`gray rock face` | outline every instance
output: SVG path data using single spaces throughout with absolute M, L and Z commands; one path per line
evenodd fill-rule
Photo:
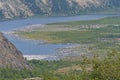
M 119 3 L 120 5 L 120 0 L 0 0 L 0 18 L 3 19 L 9 19 L 22 17 L 23 18 L 36 15 L 45 15 L 49 16 L 56 15 L 72 15 L 79 14 L 83 13 L 81 14 L 92 12 L 104 11 L 103 12 L 107 10 L 110 11 L 113 9 L 117 9 L 117 11 L 118 11 L 120 7 Z
M 32 16 L 33 15 L 31 11 L 31 10 L 28 9 L 27 6 L 22 3 L 21 0 L 0 0 L 0 16 L 1 18 L 5 18 L 10 19 L 10 18 L 19 17 L 17 16 L 21 17 L 19 16 L 23 17 Z
M 23 57 L 21 52 L 17 50 L 15 46 L 4 37 L 2 33 L 0 33 L 0 67 L 3 68 L 11 68 L 20 69 L 27 68 L 25 69 L 30 69 L 31 67 Z

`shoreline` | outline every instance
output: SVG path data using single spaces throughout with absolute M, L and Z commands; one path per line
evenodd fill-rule
M 59 60 L 60 58 L 58 56 L 54 55 L 23 55 L 24 58 L 28 60 L 49 60 L 47 61 L 55 60 Z

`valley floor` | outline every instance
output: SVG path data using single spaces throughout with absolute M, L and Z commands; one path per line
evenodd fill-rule
M 22 36 L 24 38 L 35 40 L 39 40 L 45 42 L 43 43 L 60 44 L 75 44 L 72 46 L 64 48 L 60 48 L 56 50 L 56 54 L 60 56 L 69 57 L 81 56 L 85 55 L 87 56 L 98 55 L 102 57 L 106 56 L 109 50 L 111 49 L 115 49 L 119 51 L 120 51 L 119 46 L 120 48 L 120 21 L 119 17 L 108 17 L 110 18 L 105 18 L 97 20 L 79 21 L 72 22 L 56 23 L 49 24 L 43 25 L 35 25 L 29 26 L 25 28 L 15 32 L 15 34 Z
M 46 61 L 44 60 L 30 60 L 29 63 L 33 66 L 33 70 L 18 70 L 4 69 L 0 69 L 0 76 L 1 80 L 5 79 L 8 80 L 15 80 L 19 78 L 20 80 L 33 77 L 33 78 L 36 77 L 45 80 L 120 80 L 120 30 L 120 17 L 109 17 L 111 18 L 106 18 L 98 20 L 88 21 L 81 21 L 73 22 L 59 23 L 47 24 L 43 26 L 45 27 L 40 27 L 29 29 L 21 30 L 14 33 L 15 34 L 19 35 L 25 38 L 45 41 L 47 43 L 56 44 L 60 43 L 65 44 L 67 43 L 72 44 L 77 44 L 77 45 L 70 47 L 62 48 L 58 49 L 57 55 L 62 56 L 60 55 L 65 55 L 64 57 L 59 60 Z

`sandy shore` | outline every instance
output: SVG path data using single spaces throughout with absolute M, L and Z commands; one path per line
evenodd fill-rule
M 58 60 L 58 57 L 54 55 L 23 55 L 25 59 L 26 58 L 28 60 Z

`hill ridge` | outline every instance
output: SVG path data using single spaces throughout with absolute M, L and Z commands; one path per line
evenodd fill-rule
M 42 16 L 57 16 L 61 15 L 59 16 L 73 15 L 84 14 L 88 13 L 88 14 L 92 13 L 105 12 L 120 12 L 120 1 L 118 0 L 0 0 L 0 19 L 7 19 L 20 18 L 24 18 L 33 16 L 37 15 Z

